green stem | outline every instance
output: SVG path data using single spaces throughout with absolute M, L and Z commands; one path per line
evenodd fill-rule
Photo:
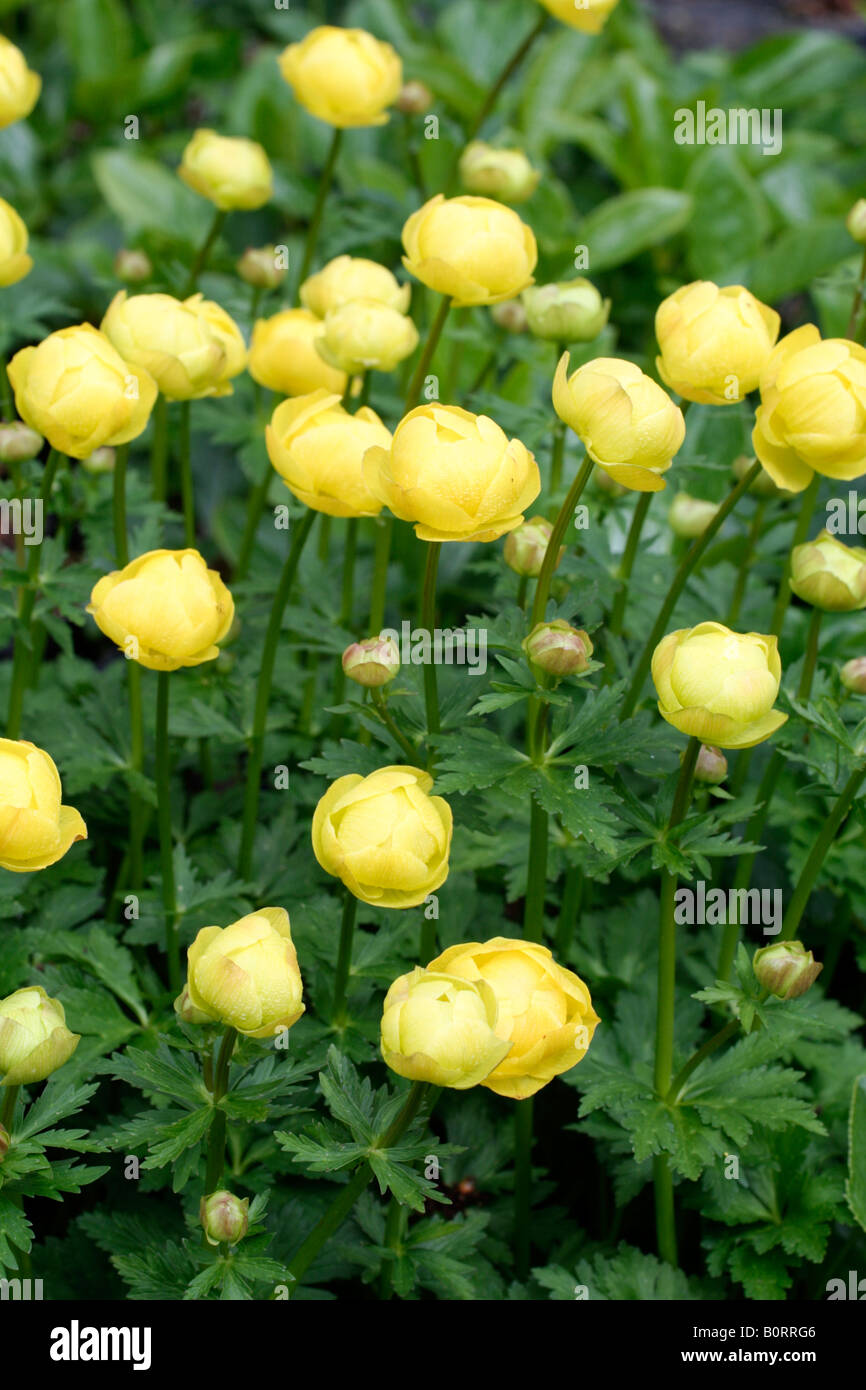
M 853 341 L 857 326 L 866 288 L 866 250 L 863 257 L 851 311 L 845 337 Z
M 433 634 L 435 626 L 435 593 L 441 542 L 428 542 L 421 605 L 421 625 L 426 631 L 430 640 L 430 659 L 424 664 L 423 671 L 428 749 L 428 763 L 432 763 L 431 739 L 440 733 L 440 725 L 437 681 L 433 645 Z
M 530 1268 L 531 1246 L 531 1212 L 534 1103 L 533 1097 L 515 1102 L 514 1114 L 515 1166 L 514 1189 L 514 1240 L 516 1275 L 522 1281 L 528 1278 Z
M 750 571 L 751 562 L 757 550 L 758 542 L 762 533 L 763 521 L 766 509 L 766 500 L 761 500 L 757 504 L 748 535 L 745 553 L 740 563 L 735 587 L 726 623 L 729 628 L 733 628 L 739 617 Z
M 621 632 L 628 595 L 628 585 L 633 569 L 643 528 L 654 493 L 644 492 L 640 496 L 634 510 L 622 558 L 617 573 L 620 586 L 617 591 L 607 627 L 608 634 L 617 635 Z
M 19 1085 L 13 1085 L 4 1087 L 4 1095 L 2 1107 L 0 1110 L 0 1123 L 11 1135 L 13 1117 L 18 1094 L 20 1089 Z
M 247 574 L 252 554 L 256 534 L 265 506 L 273 472 L 269 457 L 267 457 L 261 477 L 249 494 L 245 525 L 234 575 L 235 580 L 243 579 Z
M 423 916 L 419 936 L 419 962 L 426 964 L 435 957 L 437 945 L 437 930 L 435 918 Z
M 807 639 L 806 651 L 798 689 L 798 699 L 803 700 L 808 699 L 812 688 L 819 652 L 820 632 L 823 613 L 821 609 L 814 607 L 811 616 Z
M 127 666 L 130 730 L 130 769 L 140 774 L 143 769 L 143 753 L 144 743 L 141 668 L 135 660 L 128 660 Z M 138 892 L 142 886 L 143 871 L 144 805 L 139 794 L 130 787 L 129 798 L 129 858 L 128 862 L 129 886 L 133 892 Z
M 165 397 L 160 393 L 155 403 L 152 415 L 153 429 L 151 444 L 151 466 L 152 496 L 154 501 L 165 503 L 167 491 L 168 420 L 168 405 Z
M 671 1083 L 665 1100 L 668 1105 L 676 1105 L 689 1078 L 701 1063 L 740 1030 L 740 1019 L 732 1019 L 721 1029 L 704 1042 L 678 1072 Z
M 566 871 L 556 932 L 556 956 L 561 959 L 568 956 L 572 943 L 583 896 L 584 878 L 582 867 L 570 864 Z
M 417 405 L 426 376 L 444 327 L 451 305 L 451 300 L 447 295 L 443 295 L 436 315 L 427 337 L 408 389 L 404 406 L 404 415 L 409 413 Z
M 378 636 L 384 623 L 387 587 L 387 577 L 394 521 L 392 516 L 377 518 L 373 523 L 375 527 L 374 556 L 369 623 L 369 636 Z
M 357 518 L 351 517 L 347 520 L 343 554 L 341 601 L 339 620 L 340 627 L 346 629 L 352 620 L 354 601 L 355 571 L 359 522 Z M 342 703 L 345 692 L 345 673 L 342 666 L 342 658 L 337 656 L 334 673 L 333 704 L 338 705 Z M 338 716 L 334 716 L 333 735 L 338 736 L 341 722 Z
M 224 1169 L 227 1118 L 225 1110 L 219 1104 L 227 1092 L 231 1058 L 237 1036 L 236 1029 L 229 1027 L 224 1034 L 220 1047 L 214 1072 L 212 1095 L 214 1113 L 210 1128 L 208 1140 L 207 1161 L 204 1195 L 208 1196 L 217 1190 Z
M 792 542 L 792 550 L 806 541 L 817 502 L 820 483 L 820 476 L 816 473 L 804 494 Z M 790 582 L 791 566 L 791 558 L 789 554 L 778 592 L 770 630 L 771 635 L 780 636 L 791 596 Z
M 704 532 L 694 540 L 680 563 L 657 618 L 637 664 L 620 716 L 624 721 L 633 714 L 643 689 L 654 651 L 666 628 L 670 617 L 689 578 L 711 542 L 739 500 L 748 490 L 760 471 L 761 465 L 757 460 L 740 482 L 729 494 Z
M 311 268 L 326 201 L 333 181 L 334 172 L 342 141 L 342 128 L 334 127 L 326 163 L 319 180 L 317 196 L 307 234 L 301 268 L 296 288 L 303 284 L 309 273 Z
M 326 1243 L 345 1221 L 359 1197 L 373 1177 L 373 1170 L 366 1161 L 342 1189 L 325 1214 L 307 1237 L 293 1258 L 287 1269 L 292 1293 L 296 1292 L 306 1272 Z M 416 1082 L 412 1085 L 403 1108 L 387 1131 L 376 1138 L 370 1149 L 377 1152 L 394 1146 L 411 1124 L 420 1109 L 429 1088 L 428 1083 Z
M 219 235 L 227 216 L 227 212 L 216 208 L 212 222 L 205 239 L 199 249 L 193 262 L 187 282 L 180 298 L 185 299 L 192 295 L 197 287 L 199 277 L 205 267 L 214 244 Z
M 175 882 L 174 876 L 170 776 L 170 754 L 168 724 L 170 672 L 160 671 L 157 675 L 156 736 L 156 785 L 163 903 L 165 924 L 165 941 L 170 989 L 175 992 L 180 989 L 180 971 Z
M 309 509 L 295 530 L 273 600 L 266 632 L 257 682 L 253 726 L 249 747 L 238 874 L 243 879 L 248 879 L 252 870 L 253 854 L 265 732 L 277 647 L 279 642 L 283 616 L 304 546 L 317 513 Z
M 654 1188 L 657 1244 L 660 1258 L 672 1266 L 677 1266 L 678 1260 L 673 1177 L 666 1153 L 660 1153 L 653 1157 L 653 1176 Z
M 567 495 L 554 524 L 537 581 L 530 621 L 530 630 L 544 619 L 551 583 L 567 528 L 593 468 L 593 460 L 587 455 Z
M 358 900 L 348 888 L 345 891 L 338 953 L 334 981 L 334 992 L 331 1011 L 332 1027 L 342 1028 L 346 1021 L 345 1006 L 347 989 L 351 968 L 352 948 L 357 912 Z
M 555 497 L 561 486 L 565 447 L 565 440 L 566 428 L 563 421 L 558 419 L 554 427 L 551 457 L 550 490 L 551 496 Z
M 542 942 L 544 934 L 544 915 L 547 874 L 549 816 L 533 796 L 530 806 L 530 830 L 526 896 L 524 910 L 523 934 L 527 940 Z
M 20 732 L 25 688 L 37 664 L 35 647 L 33 651 L 33 671 L 28 654 L 33 645 L 32 616 L 38 593 L 39 561 L 41 546 L 31 545 L 27 559 L 27 582 L 23 589 L 18 616 L 18 626 L 15 637 L 6 732 L 6 738 L 18 739 Z M 45 514 L 61 457 L 56 450 L 52 449 L 45 464 L 39 498 L 43 514 Z
M 408 758 L 411 765 L 416 766 L 422 766 L 417 749 L 404 734 L 394 720 L 387 707 L 386 699 L 381 689 L 374 688 L 370 691 L 373 704 L 383 724 Z
M 836 801 L 807 859 L 787 908 L 779 937 L 780 941 L 790 940 L 795 935 L 826 856 L 835 838 L 837 832 L 847 817 L 856 796 L 866 776 L 866 765 L 852 774 Z
M 190 426 L 191 403 L 183 400 L 180 404 L 179 433 L 179 451 L 180 473 L 185 542 L 187 547 L 194 548 L 196 539 L 194 488 L 191 461 L 191 449 Z
M 125 444 L 118 447 L 116 451 L 113 478 L 113 518 L 116 564 L 119 569 L 125 567 L 129 559 L 127 535 L 126 500 L 126 481 L 129 446 Z
M 505 65 L 493 83 L 471 123 L 466 135 L 467 144 L 475 138 L 493 109 L 500 94 L 510 79 L 521 65 L 550 20 L 549 12 L 543 11 L 537 22 Z

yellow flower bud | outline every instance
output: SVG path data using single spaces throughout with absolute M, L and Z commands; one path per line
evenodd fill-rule
M 365 777 L 353 773 L 336 780 L 319 801 L 312 822 L 312 847 L 322 869 L 341 880 L 353 895 L 372 906 L 403 909 L 419 905 L 447 879 L 453 816 L 445 799 L 429 795 L 433 778 L 414 767 L 397 765 L 381 768 Z
M 678 492 L 674 498 L 668 513 L 668 523 L 675 534 L 681 538 L 690 539 L 700 536 L 714 519 L 719 509 L 719 505 L 704 499 L 695 498 L 684 492 Z
M 333 516 L 356 517 L 378 515 L 382 504 L 368 486 L 363 465 L 367 450 L 377 446 L 388 450 L 391 440 L 390 433 L 372 408 L 362 407 L 353 415 L 342 408 L 339 396 L 318 389 L 307 395 L 285 400 L 277 407 L 266 430 L 266 448 L 272 464 L 294 495 L 314 510 Z
M 222 136 L 210 129 L 198 129 L 185 147 L 178 175 L 189 187 L 209 200 L 222 212 L 237 209 L 253 210 L 261 207 L 271 198 L 273 190 L 273 175 L 267 155 L 260 144 L 247 138 Z
M 657 359 L 657 369 L 664 383 L 688 401 L 717 405 L 735 404 L 756 389 L 779 333 L 780 316 L 739 285 L 720 288 L 710 281 L 699 281 L 683 286 L 663 301 L 656 312 L 655 326 L 661 354 Z
M 504 558 L 507 565 L 520 576 L 536 577 L 540 574 L 547 548 L 553 529 L 552 525 L 545 517 L 535 516 L 525 521 L 507 536 L 504 548 Z M 564 553 L 564 547 L 559 548 L 556 563 L 557 567 Z
M 116 454 L 114 449 L 107 446 L 103 446 L 87 457 L 81 460 L 81 465 L 85 472 L 96 475 L 114 472 L 116 460 Z
M 656 647 L 652 660 L 652 677 L 659 699 L 658 709 L 663 718 L 682 733 L 724 749 L 750 748 L 772 736 L 788 718 L 773 708 L 780 687 L 781 671 L 777 637 L 752 633 L 739 635 L 718 622 L 710 621 L 668 634 Z
M 859 198 L 852 207 L 846 219 L 846 226 L 853 240 L 861 245 L 866 245 L 866 198 Z
M 396 102 L 398 109 L 405 114 L 414 115 L 425 113 L 429 110 L 434 100 L 433 92 L 422 82 L 415 80 L 405 83 L 401 89 Z
M 843 686 L 852 693 L 866 694 L 866 657 L 860 657 L 849 660 L 840 670 L 840 678 Z
M 110 304 L 101 326 L 103 331 L 126 360 L 149 372 L 166 398 L 170 400 L 185 400 L 230 393 L 230 388 L 225 381 L 227 358 L 225 345 L 199 310 L 200 296 L 194 296 L 186 304 L 164 293 L 144 294 L 128 297 L 126 291 L 119 291 Z
M 346 676 L 365 688 L 379 688 L 394 679 L 399 672 L 401 664 L 399 650 L 393 638 L 380 636 L 349 645 L 343 652 L 341 665 Z
M 540 2 L 554 17 L 573 28 L 589 34 L 599 34 L 619 0 L 540 0 Z
M 127 443 L 145 430 L 157 393 L 156 383 L 143 365 L 124 358 L 104 334 L 86 323 L 54 332 L 35 347 L 26 347 L 14 355 L 7 369 L 20 416 L 58 451 L 76 458 L 88 457 L 97 447 Z
M 135 248 L 123 248 L 116 253 L 113 265 L 114 273 L 119 279 L 132 283 L 139 283 L 150 279 L 153 274 L 153 267 L 149 257 L 143 250 Z
M 168 671 L 198 665 L 219 656 L 218 643 L 226 636 L 234 618 L 233 598 L 217 572 L 209 569 L 201 555 L 195 549 L 150 551 L 136 558 L 123 569 L 106 575 L 95 584 L 87 610 L 100 628 L 130 659 L 151 670 Z
M 539 622 L 521 644 L 529 661 L 546 673 L 557 677 L 585 673 L 589 668 L 593 645 L 585 631 L 576 629 L 563 620 L 559 619 L 549 622 Z
M 553 403 L 557 414 L 580 437 L 592 459 L 618 483 L 634 491 L 661 491 L 666 485 L 660 474 L 666 472 L 685 438 L 685 422 L 681 411 L 658 385 L 629 360 L 598 358 L 582 366 L 569 378 L 567 352 L 559 361 L 553 387 Z
M 227 1190 L 221 1189 L 207 1196 L 201 1196 L 199 1212 L 200 1221 L 209 1245 L 229 1244 L 236 1245 L 246 1235 L 249 1224 L 249 1199 L 240 1199 Z
M 4 462 L 23 462 L 35 458 L 41 451 L 44 441 L 40 434 L 20 421 L 13 421 L 8 424 L 0 424 L 0 459 Z
M 428 965 L 426 969 L 490 985 L 498 1002 L 498 1017 L 494 1028 L 498 1037 L 512 1046 L 504 1059 L 481 1083 L 505 1098 L 525 1099 L 580 1062 L 587 1051 L 599 1019 L 592 1006 L 589 990 L 577 975 L 556 963 L 548 947 L 523 940 L 497 937 L 485 942 L 451 946 Z
M 25 224 L 15 209 L 4 199 L 0 198 L 0 287 L 10 286 L 24 278 L 32 270 L 33 260 L 27 253 L 28 241 L 28 233 Z
M 41 89 L 41 77 L 28 68 L 23 53 L 7 38 L 0 36 L 0 129 L 28 116 L 37 102 Z
M 412 289 L 408 284 L 401 285 L 389 269 L 371 260 L 341 255 L 332 260 L 319 271 L 308 278 L 299 288 L 302 306 L 322 320 L 330 313 L 355 300 L 375 301 L 402 314 L 408 313 Z
M 728 774 L 728 765 L 727 760 L 718 748 L 702 744 L 700 748 L 694 771 L 695 781 L 710 785 L 719 785 L 725 780 Z M 685 756 L 685 749 L 681 761 Z
M 580 277 L 573 280 L 539 286 L 531 286 L 522 293 L 522 301 L 526 311 L 530 331 L 536 337 L 561 344 L 590 341 L 596 338 L 607 324 L 612 301 L 604 299 L 590 280 Z
M 213 1022 L 211 1015 L 194 1006 L 190 998 L 188 983 L 174 1002 L 174 1011 L 182 1021 L 189 1025 L 199 1025 Z
M 61 804 L 62 789 L 57 767 L 48 753 L 29 742 L 0 738 L 0 867 L 11 872 L 29 872 L 46 868 L 63 857 L 75 841 L 87 838 L 87 828 L 78 810 Z
M 199 315 L 224 351 L 224 361 L 219 375 L 215 378 L 213 395 L 231 394 L 229 381 L 243 371 L 247 362 L 247 348 L 242 334 L 237 324 L 225 310 L 216 302 L 203 299 L 202 294 L 195 294 L 183 302 L 185 307 L 192 310 Z
M 265 907 L 244 917 L 225 928 L 214 926 L 201 928 L 188 951 L 188 992 L 191 1005 L 222 1024 L 248 1037 L 270 1038 L 293 1026 L 304 1012 L 302 981 L 288 915 L 283 908 Z
M 236 270 L 241 279 L 255 288 L 265 290 L 276 289 L 286 277 L 287 269 L 278 259 L 277 248 L 272 245 L 259 248 L 249 247 L 237 261 Z
M 474 982 L 449 974 L 418 967 L 395 981 L 386 995 L 381 1026 L 381 1052 L 386 1065 L 400 1076 L 462 1091 L 481 1083 L 506 1056 L 511 1044 L 498 1038 L 495 1029 L 499 1011 L 495 992 L 484 980 Z
M 322 321 L 307 309 L 287 309 L 267 319 L 260 319 L 254 325 L 247 369 L 255 382 L 284 396 L 302 396 L 321 389 L 343 397 L 348 380 L 347 374 L 330 367 L 316 350 L 315 343 L 322 332 Z
M 520 299 L 509 299 L 501 301 L 491 306 L 490 312 L 491 318 L 497 327 L 508 333 L 524 333 L 528 327 L 528 318 L 524 305 Z
M 414 351 L 418 343 L 418 332 L 411 318 L 374 300 L 355 300 L 330 312 L 324 320 L 322 333 L 315 341 L 316 349 L 328 364 L 351 375 L 373 370 L 389 372 Z
M 866 607 L 866 550 L 860 547 L 850 548 L 824 530 L 812 541 L 796 546 L 791 553 L 790 587 L 797 596 L 815 607 L 826 611 L 841 612 L 857 610 Z
M 509 440 L 494 420 L 454 407 L 435 404 L 415 408 L 399 423 L 389 451 L 376 447 L 367 454 L 364 467 L 370 488 L 399 518 L 414 523 L 417 538 L 430 541 L 494 541 L 523 522 L 523 511 L 540 494 L 540 472 L 533 456 L 519 440 Z
M 403 229 L 404 265 L 413 276 L 433 290 L 449 296 L 456 307 L 487 305 L 510 299 L 532 283 L 538 255 L 536 241 L 531 230 L 512 209 L 486 198 L 466 195 L 447 199 L 439 193 L 409 217 Z
M 816 961 L 811 950 L 807 952 L 802 942 L 794 940 L 773 943 L 756 951 L 753 958 L 753 969 L 759 983 L 773 996 L 782 999 L 799 998 L 809 990 L 823 969 L 823 964 Z
M 793 331 L 776 346 L 761 375 L 761 398 L 752 439 L 757 456 L 778 486 L 799 493 L 808 486 L 816 472 L 833 479 L 851 481 L 866 472 L 866 348 L 845 339 L 822 340 L 818 329 L 810 324 Z
M 81 1038 L 66 1027 L 64 1010 L 60 1001 L 51 999 L 40 985 L 18 990 L 0 1002 L 0 1085 L 14 1086 L 42 1081 L 65 1064 L 73 1054 Z
M 516 204 L 526 201 L 536 189 L 542 174 L 533 167 L 525 153 L 520 149 L 494 147 L 481 140 L 474 140 L 467 145 L 459 161 L 460 184 L 470 193 L 489 197 Z
M 321 26 L 310 31 L 303 40 L 286 48 L 279 58 L 280 72 L 302 106 L 313 115 L 335 127 L 345 128 L 381 125 L 388 121 L 387 107 L 394 103 L 402 87 L 402 62 L 392 46 L 363 30 Z

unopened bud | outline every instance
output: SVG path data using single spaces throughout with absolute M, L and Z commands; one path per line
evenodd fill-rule
M 459 161 L 459 172 L 462 185 L 469 193 L 516 204 L 526 201 L 536 189 L 541 177 L 540 171 L 534 168 L 523 150 L 516 148 L 506 149 L 493 146 L 476 139 L 467 145 Z
M 512 299 L 503 301 L 491 307 L 490 314 L 495 324 L 500 328 L 509 333 L 522 333 L 527 330 L 528 322 L 526 311 L 520 300 Z
M 432 92 L 423 82 L 412 80 L 403 85 L 395 104 L 400 111 L 406 114 L 422 114 L 428 111 L 433 103 L 434 99 Z
M 348 678 L 367 688 L 381 687 L 393 679 L 400 671 L 400 659 L 399 650 L 396 643 L 392 638 L 379 636 L 351 644 L 344 652 L 342 658 L 343 671 Z
M 552 524 L 544 517 L 539 516 L 528 519 L 507 535 L 504 548 L 504 558 L 507 565 L 520 576 L 537 577 L 540 573 L 553 528 Z M 564 552 L 564 547 L 560 547 L 556 562 L 558 566 Z
M 213 1021 L 212 1016 L 195 1007 L 190 998 L 188 985 L 185 985 L 181 993 L 174 1002 L 174 1009 L 179 1018 L 188 1024 L 201 1024 Z
M 40 451 L 44 442 L 42 436 L 22 422 L 17 421 L 10 423 L 0 423 L 0 460 L 7 463 L 28 461 L 36 457 Z
M 764 498 L 777 497 L 786 495 L 785 490 L 779 488 L 766 470 L 762 467 L 749 489 L 751 495 Z M 732 465 L 732 471 L 737 481 L 741 481 L 752 467 L 756 461 L 754 456 L 742 455 L 736 458 Z
M 821 963 L 816 962 L 811 951 L 807 952 L 800 940 L 776 943 L 756 950 L 753 960 L 753 970 L 760 984 L 771 994 L 780 999 L 790 999 L 800 997 L 811 987 L 823 968 Z
M 89 473 L 96 475 L 113 472 L 116 458 L 115 449 L 109 446 L 102 446 L 96 450 L 89 456 L 81 460 L 81 466 Z
M 580 674 L 588 670 L 593 647 L 586 632 L 573 628 L 563 620 L 558 619 L 551 622 L 537 624 L 523 642 L 523 648 L 529 660 L 546 673 L 557 676 Z
M 274 245 L 258 248 L 248 248 L 237 262 L 236 269 L 240 278 L 255 288 L 265 290 L 277 288 L 285 278 L 287 271 L 279 262 L 278 253 Z
M 840 677 L 843 686 L 853 693 L 866 694 L 866 656 L 850 660 L 841 668 Z
M 606 325 L 610 314 L 611 301 L 604 298 L 588 279 L 580 277 L 573 280 L 530 287 L 523 291 L 522 300 L 527 313 L 530 330 L 535 337 L 563 344 L 593 341 Z
M 806 602 L 824 611 L 847 612 L 863 609 L 866 605 L 866 551 L 858 547 L 849 547 L 826 531 L 822 531 L 814 540 L 795 547 L 791 554 L 790 588 L 795 594 Z
M 150 279 L 153 273 L 153 268 L 150 259 L 143 250 L 125 248 L 118 251 L 114 261 L 114 272 L 118 278 L 128 283 L 139 283 Z
M 668 513 L 668 523 L 677 536 L 687 539 L 693 539 L 703 534 L 718 513 L 718 504 L 691 496 L 684 492 L 680 492 L 675 496 Z
M 11 1140 L 8 1130 L 0 1123 L 0 1163 L 2 1163 L 10 1147 Z
M 718 748 L 702 744 L 696 761 L 694 776 L 696 781 L 712 785 L 718 785 L 724 781 L 728 773 L 728 764 L 726 758 Z
M 223 1243 L 234 1245 L 241 1241 L 247 1232 L 249 1223 L 248 1211 L 250 1199 L 240 1199 L 227 1190 L 220 1190 L 208 1196 L 202 1196 L 200 1204 L 200 1221 L 209 1244 L 216 1245 Z
M 853 205 L 846 219 L 846 225 L 849 232 L 854 241 L 861 245 L 866 245 L 866 199 L 861 198 Z

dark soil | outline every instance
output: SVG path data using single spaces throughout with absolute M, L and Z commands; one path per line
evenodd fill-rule
M 866 19 L 854 0 L 650 0 L 650 4 L 665 39 L 676 49 L 701 49 L 714 46 L 737 50 L 766 37 L 805 27 L 835 31 L 866 44 Z

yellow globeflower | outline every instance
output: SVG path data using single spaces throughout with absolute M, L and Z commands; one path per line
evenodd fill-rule
M 593 1008 L 589 990 L 577 975 L 556 963 L 549 948 L 526 940 L 497 937 L 483 943 L 473 942 L 448 948 L 426 967 L 428 971 L 461 977 L 477 984 L 486 983 L 492 988 L 499 1006 L 495 1034 L 511 1046 L 506 1056 L 481 1083 L 504 1097 L 520 1100 L 532 1096 L 555 1077 L 571 1069 L 585 1057 L 599 1019 Z
M 668 634 L 655 649 L 652 661 L 652 676 L 659 699 L 658 709 L 663 718 L 684 734 L 723 749 L 749 748 L 768 739 L 788 718 L 773 708 L 780 687 L 781 671 L 777 637 L 753 633 L 737 634 L 718 622 L 711 621 Z
M 387 108 L 394 103 L 402 87 L 402 62 L 392 46 L 363 30 L 322 26 L 312 30 L 303 40 L 286 48 L 279 59 L 281 74 L 302 106 L 313 115 L 335 127 L 344 128 L 382 125 L 388 120 Z
M 314 314 L 305 309 L 287 309 L 267 319 L 258 320 L 254 325 L 247 368 L 256 383 L 285 396 L 302 396 L 321 389 L 343 396 L 348 380 L 347 374 L 327 364 L 317 351 L 315 344 L 322 332 L 322 321 Z
M 540 472 L 533 456 L 519 440 L 509 440 L 499 426 L 485 415 L 477 416 L 460 408 L 435 404 L 416 408 L 399 423 L 390 450 L 374 447 L 365 458 L 365 470 L 371 490 L 400 518 L 415 523 L 416 536 L 427 541 L 494 541 L 523 522 L 523 512 L 540 493 Z
M 340 879 L 355 897 L 376 907 L 407 908 L 419 905 L 447 879 L 452 823 L 451 809 L 443 798 L 429 795 L 433 778 L 414 767 L 396 765 L 382 768 L 365 777 L 354 773 L 337 779 L 318 802 L 312 825 L 312 844 L 317 861 L 326 872 Z
M 99 627 L 126 655 L 148 669 L 166 672 L 197 665 L 219 656 L 218 643 L 226 636 L 234 618 L 234 605 L 231 594 L 216 571 L 208 569 L 202 556 L 195 549 L 150 551 L 136 558 L 121 570 L 110 573 L 96 583 L 87 609 Z
M 588 34 L 598 34 L 603 28 L 610 14 L 619 0 L 540 0 L 541 4 L 556 18 L 566 24 Z
M 237 324 L 226 311 L 216 302 L 203 299 L 202 294 L 196 294 L 184 301 L 184 306 L 191 309 L 200 316 L 223 349 L 225 355 L 221 371 L 215 382 L 215 395 L 231 394 L 232 390 L 228 383 L 243 371 L 247 364 L 247 348 L 242 334 Z
M 210 129 L 198 129 L 184 150 L 178 174 L 187 185 L 224 211 L 239 209 L 251 210 L 263 206 L 272 196 L 273 176 L 268 158 L 261 144 L 247 138 L 222 136 Z
M 42 85 L 40 76 L 29 69 L 23 54 L 15 45 L 4 36 L 0 36 L 0 130 L 30 114 L 38 99 Z
M 207 396 L 229 394 L 231 389 L 224 379 L 227 355 L 223 340 L 214 332 L 205 315 L 199 311 L 200 296 L 184 302 L 164 293 L 142 294 L 129 297 L 123 289 L 112 299 L 101 326 L 103 331 L 126 360 L 146 369 L 156 381 L 160 391 L 168 400 L 188 400 Z
M 467 192 L 516 204 L 526 201 L 536 189 L 541 178 L 541 171 L 534 168 L 523 150 L 516 148 L 500 148 L 475 139 L 466 146 L 459 163 L 460 181 Z
M 414 351 L 418 344 L 418 332 L 411 318 L 374 300 L 355 300 L 332 311 L 325 318 L 321 335 L 315 342 L 317 351 L 330 365 L 351 375 L 373 370 L 389 372 Z
M 41 986 L 21 988 L 0 1002 L 0 1084 L 7 1086 L 27 1085 L 44 1080 L 68 1061 L 80 1041 L 80 1036 L 74 1034 L 66 1027 L 64 1010 L 60 1001 L 51 999 Z
M 866 607 L 866 550 L 860 547 L 850 548 L 824 530 L 814 540 L 795 547 L 791 555 L 790 587 L 795 594 L 809 604 L 826 611 L 841 612 L 858 610 Z
M 661 353 L 656 364 L 663 382 L 685 399 L 697 403 L 722 405 L 738 403 L 756 389 L 778 335 L 781 320 L 778 314 L 741 286 L 719 287 L 707 280 L 685 285 L 663 301 L 656 312 L 655 327 Z
M 287 912 L 279 907 L 264 907 L 223 928 L 213 926 L 201 928 L 188 952 L 187 998 L 193 1009 L 249 1037 L 260 1038 L 271 1037 L 291 1027 L 304 1013 L 302 980 Z
M 409 272 L 429 288 L 451 297 L 454 307 L 489 305 L 512 298 L 532 283 L 538 255 L 534 234 L 512 209 L 488 198 L 467 195 L 447 199 L 439 193 L 409 217 L 403 229 L 404 265 Z
M 156 383 L 142 365 L 123 358 L 105 335 L 86 323 L 54 332 L 35 347 L 27 347 L 16 353 L 9 364 L 8 372 L 20 417 L 60 452 L 82 460 L 99 447 L 123 444 L 139 436 L 145 430 L 157 393 Z
M 582 366 L 569 378 L 567 353 L 560 358 L 553 386 L 553 403 L 557 414 L 582 440 L 590 456 L 614 481 L 627 488 L 643 492 L 662 490 L 666 485 L 661 475 L 668 470 L 685 437 L 685 423 L 682 413 L 663 390 L 631 361 L 600 357 Z
M 822 340 L 818 328 L 806 324 L 785 337 L 773 351 L 760 377 L 761 401 L 752 438 L 756 454 L 776 485 L 796 493 L 807 488 L 816 472 L 832 479 L 850 481 L 866 473 L 866 349 L 847 339 Z
M 32 268 L 33 262 L 27 251 L 28 243 L 28 233 L 25 224 L 15 209 L 0 197 L 0 287 L 9 286 L 24 278 Z
M 386 1065 L 400 1076 L 458 1090 L 467 1089 L 481 1083 L 509 1052 L 510 1043 L 500 1040 L 495 1031 L 499 1008 L 494 990 L 484 981 L 472 982 L 454 975 L 418 968 L 395 980 L 386 995 L 381 1024 L 381 1052 Z
M 389 269 L 371 260 L 341 255 L 332 260 L 319 271 L 304 281 L 299 290 L 302 306 L 321 319 L 332 312 L 355 300 L 374 300 L 403 314 L 408 313 L 412 288 L 408 284 L 401 285 Z
M 352 415 L 343 408 L 338 395 L 321 390 L 281 402 L 266 430 L 267 452 L 272 464 L 295 496 L 309 507 L 332 516 L 356 517 L 377 515 L 383 505 L 371 492 L 366 482 L 363 465 L 365 452 L 375 446 L 390 448 L 391 435 L 376 413 L 365 406 Z
M 0 867 L 13 872 L 29 872 L 46 868 L 63 857 L 75 841 L 87 838 L 87 828 L 78 810 L 61 804 L 62 788 L 56 765 L 48 753 L 29 742 L 2 738 L 0 742 Z

